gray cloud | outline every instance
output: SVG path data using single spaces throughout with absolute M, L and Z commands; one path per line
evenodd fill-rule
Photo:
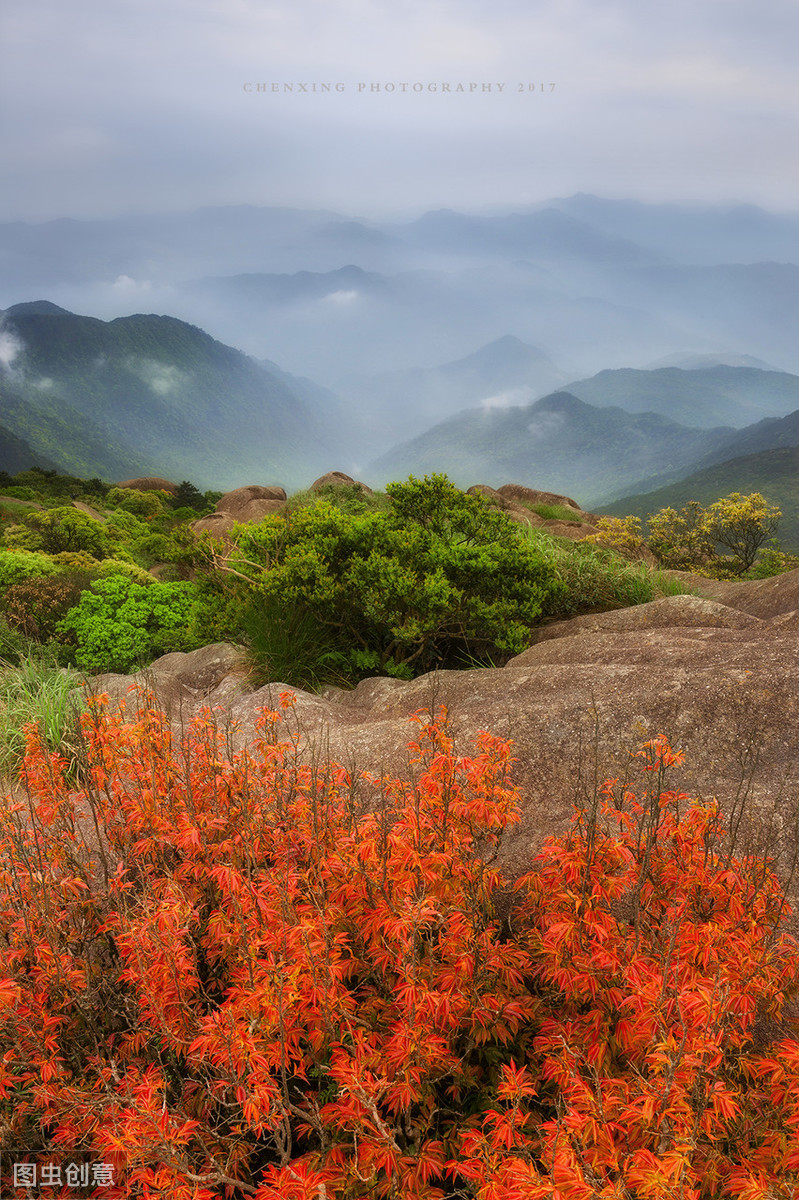
M 0 210 L 2 219 L 42 219 L 59 215 L 88 216 L 238 202 L 326 207 L 366 215 L 437 206 L 466 207 L 527 202 L 580 189 L 647 199 L 747 200 L 773 207 L 799 207 L 799 178 L 791 163 L 797 139 L 799 85 L 792 56 L 798 35 L 796 0 L 672 0 L 610 0 L 600 6 L 593 0 L 412 0 L 400 9 L 380 0 L 119 0 L 78 0 L 66 7 L 58 0 L 5 0 L 0 103 L 8 115 L 1 148 L 8 181 Z M 244 83 L 268 85 L 268 92 L 244 91 Z

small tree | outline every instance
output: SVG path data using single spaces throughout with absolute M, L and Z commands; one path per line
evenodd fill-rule
M 745 495 L 735 492 L 711 505 L 706 516 L 708 534 L 715 544 L 721 546 L 732 554 L 737 570 L 744 572 L 752 566 L 761 547 L 774 536 L 782 514 L 780 509 L 768 504 L 760 492 Z
M 34 513 L 28 519 L 28 523 L 39 535 L 42 550 L 49 554 L 82 551 L 99 560 L 111 555 L 114 550 L 114 539 L 104 523 L 72 507 L 65 506 Z
M 671 507 L 663 508 L 648 518 L 649 535 L 648 546 L 665 567 L 678 570 L 702 570 L 716 557 L 713 543 L 709 536 L 706 524 L 706 511 L 698 502 L 692 501 L 679 511 Z
M 171 508 L 176 509 L 188 507 L 198 512 L 204 512 L 208 506 L 204 494 L 190 481 L 184 480 L 178 485 L 177 490 L 171 501 Z
M 649 531 L 648 545 L 664 566 L 673 569 L 694 571 L 714 575 L 740 575 L 752 566 L 761 547 L 773 537 L 781 516 L 781 511 L 768 503 L 760 493 L 745 495 L 736 492 L 715 502 L 707 509 L 694 500 L 679 511 L 667 506 L 648 518 Z M 726 555 L 719 553 L 719 547 L 730 552 Z

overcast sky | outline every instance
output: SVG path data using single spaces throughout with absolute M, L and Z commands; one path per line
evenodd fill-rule
M 0 219 L 42 220 L 57 216 L 90 217 L 236 203 L 327 208 L 362 217 L 415 213 L 436 207 L 512 207 L 578 191 L 648 200 L 747 201 L 775 209 L 799 208 L 799 74 L 795 61 L 799 37 L 798 0 L 416 0 L 14 0 L 3 0 L 0 18 L 3 186 L 0 190 Z

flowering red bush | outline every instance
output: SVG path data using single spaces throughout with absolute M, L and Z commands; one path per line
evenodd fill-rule
M 97 706 L 85 725 L 89 765 L 84 786 L 70 791 L 58 759 L 45 754 L 32 731 L 25 769 L 31 803 L 7 800 L 0 830 L 0 1106 L 4 1144 L 29 1150 L 79 1146 L 120 1167 L 135 1195 L 183 1200 L 226 1196 L 273 1200 L 366 1197 L 595 1198 L 796 1197 L 799 1187 L 799 1046 L 789 1016 L 797 978 L 796 946 L 781 928 L 786 902 L 766 863 L 725 856 L 718 811 L 665 788 L 662 775 L 678 758 L 661 738 L 643 748 L 644 788 L 619 795 L 607 784 L 596 811 L 578 813 L 569 836 L 550 841 L 514 892 L 493 865 L 500 836 L 519 817 L 508 743 L 483 733 L 471 756 L 456 755 L 443 715 L 418 717 L 409 779 L 353 777 L 338 765 L 307 766 L 277 713 L 264 712 L 252 749 L 235 755 L 208 716 L 194 722 L 183 744 L 175 745 L 164 717 L 149 706 L 130 719 Z

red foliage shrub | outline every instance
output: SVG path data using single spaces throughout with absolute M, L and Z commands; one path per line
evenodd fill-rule
M 418 716 L 410 780 L 351 776 L 338 765 L 307 766 L 277 713 L 264 712 L 252 750 L 235 754 L 207 716 L 194 722 L 183 744 L 175 746 L 164 717 L 148 706 L 130 720 L 97 707 L 85 726 L 89 765 L 86 786 L 70 792 L 57 757 L 46 756 L 32 731 L 25 771 L 32 804 L 7 801 L 0 830 L 0 1106 L 5 1144 L 30 1150 L 78 1146 L 124 1168 L 135 1194 L 191 1199 L 252 1196 L 257 1200 L 366 1197 L 599 1198 L 796 1196 L 799 1181 L 799 1044 L 788 1036 L 786 1001 L 796 990 L 796 946 L 780 928 L 787 905 L 767 863 L 725 857 L 717 809 L 663 788 L 662 772 L 677 758 L 662 739 L 642 750 L 646 787 L 636 796 L 607 784 L 597 811 L 578 813 L 569 836 L 549 843 L 517 890 L 510 916 L 497 915 L 509 888 L 492 864 L 502 831 L 519 818 L 508 743 L 482 733 L 472 756 L 456 755 L 443 717 Z M 773 1045 L 757 1044 L 766 1018 L 779 1030 Z

